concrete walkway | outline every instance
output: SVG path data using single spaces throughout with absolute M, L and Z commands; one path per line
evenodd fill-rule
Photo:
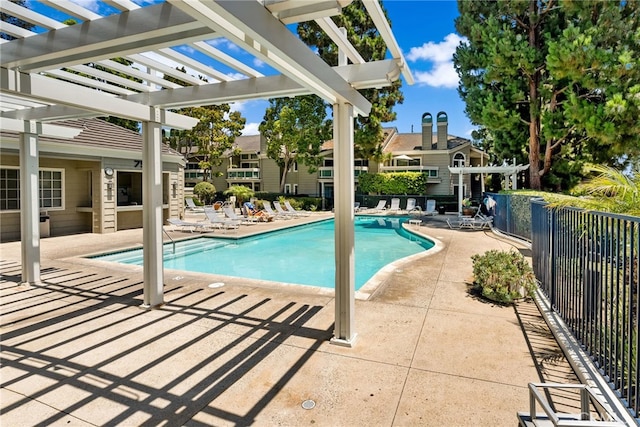
M 0 244 L 2 343 L 0 424 L 4 426 L 66 425 L 178 426 L 515 426 L 517 411 L 528 411 L 528 383 L 544 380 L 576 382 L 532 301 L 509 308 L 489 303 L 471 293 L 472 269 L 470 255 L 492 249 L 527 250 L 488 231 L 451 230 L 437 217 L 410 229 L 441 242 L 441 251 L 394 265 L 368 300 L 356 300 L 357 343 L 350 349 L 330 344 L 334 318 L 334 300 L 332 294 L 247 280 L 172 271 L 165 271 L 165 306 L 151 311 L 142 310 L 142 268 L 119 265 L 78 257 L 84 254 L 137 245 L 142 241 L 142 230 L 129 230 L 107 235 L 90 234 L 42 239 L 42 287 L 20 285 L 20 243 L 16 242 Z M 307 221 L 311 218 L 242 227 L 238 235 L 261 229 Z M 302 408 L 305 401 L 314 401 L 313 409 Z M 223 287 L 208 287 L 213 282 L 225 282 Z M 173 232 L 172 236 L 189 237 L 189 233 Z

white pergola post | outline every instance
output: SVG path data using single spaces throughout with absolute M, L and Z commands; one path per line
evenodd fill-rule
M 459 172 L 458 201 L 458 211 L 459 215 L 462 215 L 462 203 L 464 195 L 463 194 L 463 171 Z
M 35 122 L 24 121 L 25 127 L 20 140 L 20 209 L 21 245 L 22 275 L 21 279 L 24 284 L 36 285 L 40 283 L 40 241 L 39 218 L 39 167 L 37 126 Z
M 346 103 L 338 103 L 333 105 L 334 127 L 334 180 L 335 242 L 335 262 L 336 266 L 335 285 L 335 323 L 334 336 L 330 342 L 337 344 L 350 347 L 354 345 L 356 334 L 354 328 L 355 306 L 355 277 L 354 266 L 355 262 L 354 211 L 354 181 L 353 106 Z
M 143 293 L 143 307 L 152 308 L 163 304 L 163 251 L 162 228 L 163 224 L 162 201 L 162 193 L 161 124 L 157 122 L 142 122 L 143 148 L 143 270 L 144 274 Z

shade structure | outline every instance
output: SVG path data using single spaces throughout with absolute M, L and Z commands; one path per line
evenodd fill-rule
M 113 116 L 140 122 L 144 140 L 143 171 L 144 284 L 144 304 L 151 307 L 163 304 L 161 161 L 159 155 L 163 128 L 191 129 L 198 120 L 173 112 L 179 108 L 252 100 L 314 94 L 341 110 L 338 141 L 343 156 L 352 156 L 354 131 L 345 124 L 357 114 L 368 115 L 372 104 L 357 90 L 389 86 L 402 75 L 407 84 L 413 84 L 413 78 L 378 0 L 365 0 L 363 6 L 388 48 L 387 59 L 367 62 L 332 21 L 351 0 L 329 0 L 320 2 L 235 0 L 133 2 L 129 0 L 108 0 L 91 2 L 92 10 L 79 3 L 60 0 L 43 2 L 47 7 L 30 9 L 19 3 L 2 2 L 3 13 L 9 18 L 2 23 L 2 32 L 12 37 L 10 41 L 0 39 L 0 116 L 3 128 L 24 129 L 20 151 L 23 182 L 37 183 L 38 137 L 50 132 L 66 136 L 65 132 L 43 123 L 79 118 Z M 38 185 L 26 186 L 20 209 L 22 227 L 23 265 L 31 266 L 23 275 L 23 281 L 35 284 L 39 281 Z M 314 20 L 333 40 L 346 60 L 336 66 L 326 63 L 296 36 L 292 23 Z M 342 203 L 335 210 L 345 230 L 353 225 L 353 198 L 354 185 L 352 176 L 346 174 L 354 165 L 340 158 Z M 347 343 L 354 341 L 352 301 L 343 301 L 336 323 L 340 325 L 339 339 Z M 335 290 L 348 290 L 353 272 L 353 263 L 346 264 Z M 350 254 L 353 249 L 353 239 L 335 239 L 341 241 L 340 254 Z M 32 23 L 35 27 L 13 25 L 11 19 Z M 78 25 L 65 25 L 71 17 Z M 345 300 L 353 299 L 352 294 L 344 292 Z

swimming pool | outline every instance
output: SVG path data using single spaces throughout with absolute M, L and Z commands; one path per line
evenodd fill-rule
M 175 255 L 171 243 L 164 245 L 164 264 L 165 268 L 306 285 L 333 288 L 335 280 L 334 220 L 328 220 L 256 236 L 234 240 L 207 236 L 176 242 Z M 430 249 L 435 243 L 404 230 L 401 224 L 410 218 L 403 217 L 357 216 L 355 220 L 355 289 L 360 289 L 379 269 L 394 261 Z M 96 259 L 136 265 L 142 265 L 142 249 L 137 249 L 92 257 Z

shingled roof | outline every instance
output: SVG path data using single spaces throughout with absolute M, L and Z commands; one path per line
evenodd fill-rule
M 384 149 L 385 152 L 401 152 L 418 150 L 422 149 L 422 133 L 397 133 L 391 139 Z M 471 141 L 467 139 L 452 135 L 447 135 L 447 149 L 453 149 L 466 143 L 470 143 Z M 437 142 L 437 135 L 434 134 L 432 140 L 432 147 L 435 151 Z
M 51 142 L 76 146 L 80 146 L 85 149 L 98 148 L 104 148 L 129 151 L 142 152 L 142 135 L 139 133 L 96 118 L 85 118 L 87 119 L 67 120 L 55 122 L 54 124 L 71 128 L 82 129 L 81 133 L 72 139 L 62 139 L 43 136 L 39 137 L 39 142 Z M 19 139 L 20 134 L 16 132 L 1 131 L 0 134 L 3 138 Z M 162 153 L 172 155 L 181 156 L 181 154 L 171 148 L 167 145 L 163 143 Z

